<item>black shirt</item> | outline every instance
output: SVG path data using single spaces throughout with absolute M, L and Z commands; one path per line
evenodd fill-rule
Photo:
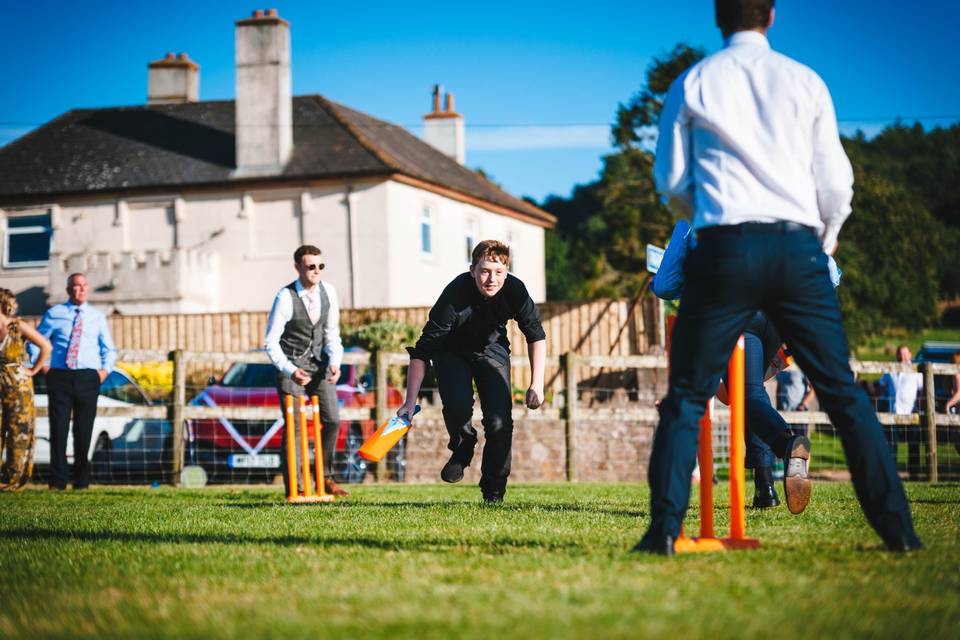
M 486 356 L 504 364 L 509 364 L 510 348 L 506 330 L 507 321 L 515 318 L 528 343 L 546 339 L 537 309 L 521 280 L 508 274 L 502 289 L 491 299 L 484 298 L 478 289 L 472 275 L 467 272 L 456 277 L 445 289 L 430 311 L 428 320 L 416 345 L 408 350 L 412 359 L 427 361 L 438 351 L 449 351 L 476 356 Z

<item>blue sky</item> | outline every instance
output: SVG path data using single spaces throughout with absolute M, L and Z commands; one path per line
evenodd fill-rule
M 438 82 L 456 95 L 456 106 L 467 122 L 467 165 L 482 168 L 513 193 L 541 199 L 549 193 L 567 195 L 574 185 L 594 179 L 609 148 L 609 125 L 617 105 L 639 89 L 649 60 L 682 41 L 714 51 L 721 45 L 710 0 L 552 2 L 403 3 L 374 0 L 357 3 L 300 0 L 269 3 L 292 24 L 294 94 L 317 93 L 416 131 L 422 115 L 429 109 L 431 85 Z M 0 105 L 0 145 L 72 108 L 128 105 L 146 102 L 146 64 L 170 51 L 187 53 L 201 65 L 201 99 L 232 99 L 234 92 L 233 23 L 259 6 L 248 2 L 220 1 L 0 1 L 4 24 L 0 55 L 5 62 Z M 780 0 L 770 39 L 774 47 L 819 71 L 831 89 L 843 130 L 874 133 L 897 117 L 910 121 L 920 116 L 927 127 L 960 121 L 960 60 L 955 36 L 960 23 L 960 3 L 956 0 L 833 0 Z

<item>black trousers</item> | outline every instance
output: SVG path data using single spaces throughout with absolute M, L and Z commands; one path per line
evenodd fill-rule
M 73 422 L 73 446 L 74 452 L 73 485 L 76 489 L 89 486 L 90 470 L 88 454 L 96 414 L 100 383 L 98 372 L 92 369 L 50 369 L 47 376 L 52 476 L 50 482 L 50 487 L 65 488 L 70 478 L 70 472 L 68 468 L 66 450 L 71 418 Z
M 504 493 L 510 471 L 513 426 L 512 417 L 512 391 L 509 365 L 483 355 L 442 352 L 432 357 L 443 407 L 443 417 L 449 436 L 448 447 L 461 462 L 468 465 L 472 460 L 477 440 L 477 432 L 471 424 L 474 403 L 473 386 L 475 381 L 480 402 L 485 439 L 485 444 L 482 457 L 480 487 L 485 495 L 500 496 Z
M 294 436 L 298 491 L 303 491 L 303 485 L 299 429 L 300 422 L 297 396 L 306 395 L 305 403 L 310 404 L 310 396 L 317 395 L 319 400 L 320 416 L 322 425 L 321 436 L 321 443 L 323 450 L 324 478 L 331 478 L 333 474 L 334 455 L 339 431 L 339 408 L 335 385 L 325 382 L 323 378 L 323 370 L 313 373 L 313 378 L 305 389 L 288 378 L 284 377 L 286 384 L 278 384 L 278 393 L 282 415 L 285 421 L 285 405 L 287 395 L 293 396 L 294 408 Z M 281 466 L 285 489 L 289 495 L 290 481 L 288 474 L 286 437 L 286 421 L 281 432 L 282 437 L 280 450 Z M 312 417 L 308 415 L 307 424 L 308 438 L 312 438 Z M 311 477 L 314 472 L 311 467 Z
M 738 336 L 744 331 L 756 311 L 763 310 L 784 339 L 816 391 L 820 403 L 839 432 L 858 499 L 870 524 L 888 544 L 913 534 L 913 524 L 907 499 L 881 428 L 869 399 L 855 381 L 849 365 L 849 353 L 837 299 L 829 278 L 827 260 L 813 232 L 782 224 L 744 224 L 703 231 L 685 264 L 686 285 L 672 339 L 669 393 L 660 406 L 660 421 L 655 436 L 649 471 L 651 494 L 651 534 L 677 536 L 689 502 L 691 473 L 695 463 L 700 419 L 710 396 L 714 393 Z M 753 430 L 782 458 L 787 440 L 761 421 L 752 424 Z

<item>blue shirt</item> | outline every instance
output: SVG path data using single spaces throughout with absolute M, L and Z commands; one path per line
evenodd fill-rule
M 117 352 L 110 334 L 105 315 L 87 303 L 79 306 L 71 302 L 67 302 L 52 307 L 45 312 L 37 331 L 50 340 L 53 348 L 50 365 L 52 368 L 67 369 L 66 359 L 77 310 L 82 314 L 82 330 L 77 365 L 77 369 L 99 369 L 111 371 L 117 359 Z M 33 344 L 28 346 L 32 362 L 37 356 L 38 350 Z
M 670 241 L 662 258 L 660 266 L 651 285 L 651 289 L 660 299 L 673 300 L 680 298 L 684 283 L 684 263 L 687 255 L 696 245 L 695 235 L 692 231 L 690 224 L 684 219 L 680 219 L 674 227 Z M 828 256 L 828 269 L 831 282 L 835 289 L 841 281 L 842 272 L 832 256 Z

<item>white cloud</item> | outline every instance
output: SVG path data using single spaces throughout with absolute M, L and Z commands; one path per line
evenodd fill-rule
M 539 149 L 610 149 L 610 131 L 608 125 L 581 125 L 559 126 L 543 125 L 541 126 L 468 127 L 466 144 L 469 151 L 521 151 Z

